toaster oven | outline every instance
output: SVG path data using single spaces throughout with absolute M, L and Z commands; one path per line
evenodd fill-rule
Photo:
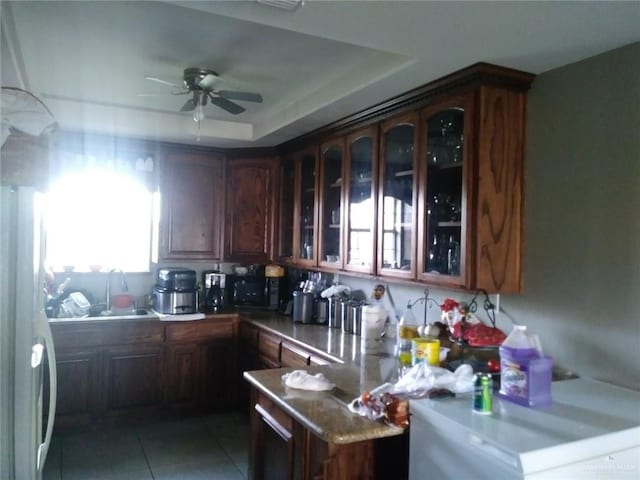
M 241 275 L 236 275 L 232 277 L 232 301 L 234 306 L 249 306 L 262 307 L 266 306 L 265 281 L 265 277 L 257 275 L 254 276 L 250 275 L 239 276 Z

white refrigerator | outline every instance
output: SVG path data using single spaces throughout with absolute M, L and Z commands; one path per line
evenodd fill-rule
M 50 443 L 54 420 L 56 401 L 56 377 L 54 348 L 50 328 L 44 312 L 43 267 L 44 238 L 42 216 L 43 196 L 32 187 L 2 187 L 0 201 L 0 422 L 0 479 L 40 480 Z M 50 378 L 48 395 L 43 391 L 45 375 Z M 48 406 L 43 404 L 48 396 Z M 47 418 L 42 418 L 46 411 Z

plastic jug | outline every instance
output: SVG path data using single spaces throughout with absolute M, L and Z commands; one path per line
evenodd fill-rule
M 537 335 L 528 334 L 526 326 L 516 325 L 499 349 L 501 368 L 501 383 L 499 395 L 503 398 L 521 405 L 528 406 L 546 405 L 552 403 L 551 392 L 552 359 L 543 355 L 539 339 Z

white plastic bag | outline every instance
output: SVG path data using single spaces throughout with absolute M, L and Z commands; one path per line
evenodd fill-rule
M 413 393 L 419 391 L 425 391 L 435 388 L 440 388 L 447 389 L 455 393 L 467 393 L 472 391 L 473 387 L 473 370 L 471 366 L 464 364 L 460 366 L 453 372 L 443 368 L 434 366 L 429 366 L 425 362 L 421 362 L 409 369 L 397 383 L 393 386 L 392 393 Z

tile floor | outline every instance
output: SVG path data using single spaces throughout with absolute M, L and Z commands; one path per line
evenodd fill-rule
M 245 480 L 247 475 L 249 439 L 249 423 L 247 415 L 239 412 L 227 412 L 201 417 L 168 421 L 137 426 L 123 426 L 89 432 L 54 435 L 44 471 L 44 480 L 202 480 L 206 479 L 227 480 Z

